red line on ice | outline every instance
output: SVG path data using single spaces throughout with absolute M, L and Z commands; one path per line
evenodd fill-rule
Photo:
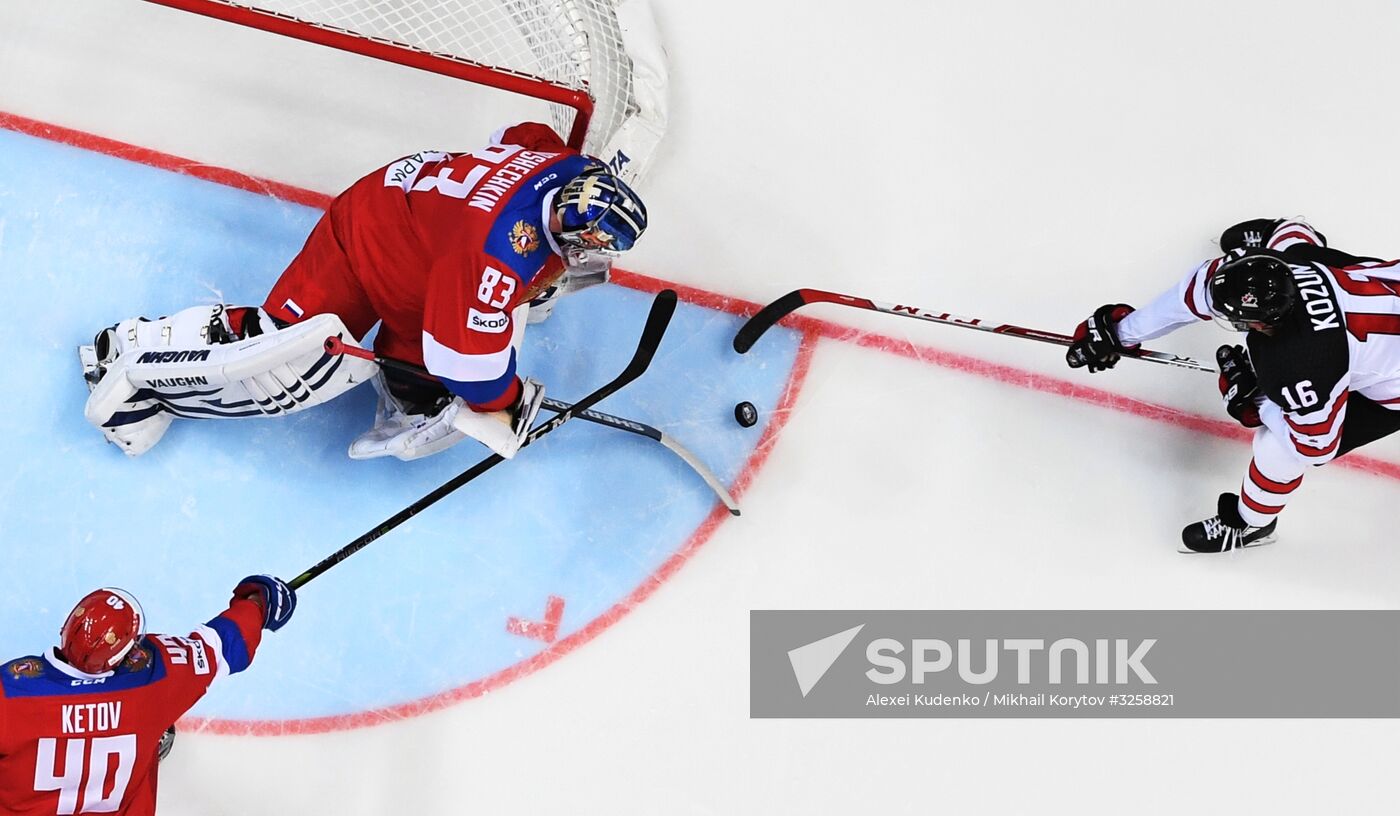
M 818 338 L 845 342 L 1025 389 L 1037 391 L 1238 442 L 1249 442 L 1250 433 L 1231 422 L 1215 419 L 1023 369 L 801 315 L 789 315 L 781 324 L 801 331 L 801 342 L 779 406 L 731 490 L 736 499 L 741 498 L 767 459 L 799 396 Z M 731 515 L 719 502 L 684 545 L 628 596 L 576 632 L 557 641 L 529 659 L 455 689 L 415 701 L 352 714 L 292 720 L 243 721 L 189 718 L 182 722 L 186 728 L 226 734 L 274 735 L 319 733 L 370 726 L 420 715 L 484 694 L 549 665 L 618 621 L 676 573 Z M 0 128 L 14 131 L 320 209 L 328 207 L 332 196 L 21 116 L 0 112 Z M 654 292 L 674 288 L 684 302 L 748 318 L 759 310 L 761 304 L 620 269 L 614 271 L 613 282 L 639 291 Z M 1390 479 L 1400 480 L 1400 464 L 1363 456 L 1348 456 L 1335 464 Z

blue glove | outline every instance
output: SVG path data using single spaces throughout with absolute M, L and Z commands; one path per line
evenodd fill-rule
M 234 599 L 256 597 L 260 598 L 264 614 L 263 628 L 270 631 L 277 631 L 291 619 L 296 606 L 296 594 L 285 582 L 278 578 L 267 575 L 256 575 L 244 578 L 234 590 Z

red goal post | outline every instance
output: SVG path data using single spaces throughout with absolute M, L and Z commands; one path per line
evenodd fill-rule
M 507 91 L 552 103 L 555 127 L 571 146 L 608 160 L 633 181 L 643 170 L 665 127 L 666 62 L 646 0 L 146 0 L 153 3 Z

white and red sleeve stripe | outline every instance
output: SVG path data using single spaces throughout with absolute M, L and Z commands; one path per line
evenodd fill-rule
M 1242 486 L 1240 500 L 1248 509 L 1265 516 L 1275 516 L 1283 509 L 1291 495 L 1302 482 L 1302 475 L 1287 481 L 1281 481 L 1267 476 L 1258 468 L 1257 457 L 1251 459 L 1250 466 Z
M 1274 230 L 1266 245 L 1268 249 L 1282 252 L 1294 246 L 1303 245 L 1323 246 L 1323 242 L 1320 236 L 1313 227 L 1298 218 L 1282 221 Z
M 1296 456 L 1304 463 L 1314 465 L 1322 464 L 1334 458 L 1339 447 L 1349 395 L 1348 378 L 1343 378 L 1321 406 L 1307 412 L 1284 410 L 1284 417 Z

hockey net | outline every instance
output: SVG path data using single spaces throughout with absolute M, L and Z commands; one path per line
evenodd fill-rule
M 635 179 L 643 170 L 665 127 L 665 59 L 646 0 L 148 0 L 163 5 L 541 99 L 551 103 L 554 127 L 575 147 L 610 161 L 625 175 Z

